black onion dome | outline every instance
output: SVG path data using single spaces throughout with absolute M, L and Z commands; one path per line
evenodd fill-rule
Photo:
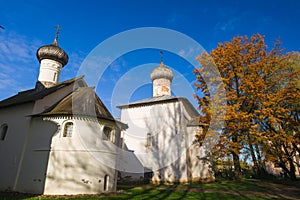
M 43 46 L 38 49 L 36 54 L 39 61 L 40 63 L 42 59 L 49 59 L 54 60 L 60 62 L 64 67 L 68 62 L 68 56 L 66 52 L 58 46 L 57 40 L 54 40 L 54 42 L 52 44 Z
M 161 62 L 159 66 L 153 69 L 150 75 L 152 81 L 156 79 L 163 78 L 169 79 L 171 82 L 174 76 L 173 71 L 169 68 L 166 66 Z

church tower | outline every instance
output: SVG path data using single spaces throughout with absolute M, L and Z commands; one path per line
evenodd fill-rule
M 60 28 L 59 26 L 56 26 L 56 36 L 52 44 L 43 46 L 38 49 L 36 54 L 38 59 L 40 63 L 40 69 L 38 78 L 38 82 L 40 82 L 43 86 L 47 88 L 51 87 L 55 85 L 59 82 L 59 78 L 61 69 L 67 64 L 68 60 L 68 56 L 66 52 L 58 46 L 58 36 Z
M 153 87 L 153 97 L 167 96 L 171 96 L 171 83 L 174 76 L 173 71 L 169 68 L 163 64 L 162 57 L 162 51 L 160 51 L 160 65 L 153 69 L 150 75 L 152 81 Z

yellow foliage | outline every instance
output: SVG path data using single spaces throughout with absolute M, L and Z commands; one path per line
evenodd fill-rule
M 195 84 L 196 90 L 201 91 L 204 96 L 200 95 L 195 98 L 198 100 L 202 113 L 203 120 L 211 121 L 211 104 L 213 99 L 219 99 L 218 92 L 211 94 L 203 78 L 204 75 L 213 81 L 215 77 L 210 76 L 209 70 L 201 70 L 201 68 L 209 69 L 212 65 L 216 66 L 220 73 L 226 92 L 225 100 L 228 104 L 219 109 L 226 109 L 225 126 L 221 133 L 220 139 L 216 149 L 223 155 L 232 152 L 239 155 L 242 149 L 251 143 L 260 145 L 266 158 L 273 160 L 278 158 L 277 152 L 284 154 L 282 150 L 282 145 L 288 146 L 292 149 L 291 143 L 296 142 L 299 146 L 299 138 L 292 134 L 296 131 L 299 131 L 299 119 L 300 105 L 299 101 L 300 93 L 300 66 L 300 54 L 295 52 L 283 54 L 279 41 L 275 43 L 274 47 L 268 51 L 263 35 L 255 34 L 249 38 L 246 36 L 239 36 L 235 37 L 229 42 L 219 43 L 216 49 L 212 50 L 209 55 L 204 51 L 197 58 L 201 67 L 194 70 L 197 81 Z M 218 91 L 220 89 L 217 84 L 213 90 Z

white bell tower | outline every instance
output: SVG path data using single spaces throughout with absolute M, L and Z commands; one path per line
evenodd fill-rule
M 37 57 L 40 63 L 40 68 L 39 72 L 38 81 L 44 85 L 44 87 L 48 88 L 53 86 L 57 84 L 59 81 L 60 72 L 62 68 L 63 67 L 67 64 L 68 60 L 68 56 L 65 51 L 58 46 L 58 35 L 60 30 L 62 29 L 57 24 L 56 29 L 56 36 L 52 44 L 43 46 L 38 49 L 37 52 Z
M 172 80 L 174 76 L 173 71 L 169 68 L 163 64 L 162 57 L 162 51 L 160 51 L 160 65 L 153 69 L 150 75 L 151 79 L 152 79 L 153 89 L 153 97 L 167 96 L 171 96 L 171 86 Z

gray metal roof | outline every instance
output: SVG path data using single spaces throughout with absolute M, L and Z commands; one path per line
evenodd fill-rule
M 95 92 L 93 87 L 79 87 L 70 94 L 54 105 L 43 112 L 33 116 L 48 116 L 69 115 L 83 117 L 95 118 L 99 119 L 103 119 L 115 122 L 121 126 L 124 130 L 129 127 L 127 125 L 117 120 L 115 120 L 109 111 Z
M 154 97 L 148 98 L 130 103 L 117 106 L 117 108 L 123 109 L 126 108 L 140 107 L 144 106 L 148 106 L 156 104 L 173 102 L 177 101 L 181 101 L 189 113 L 193 113 L 194 117 L 188 122 L 187 126 L 189 127 L 208 126 L 208 124 L 204 123 L 203 124 L 200 120 L 199 113 L 195 108 L 190 102 L 189 100 L 183 97 L 165 96 L 162 96 L 158 97 Z
M 116 107 L 121 109 L 126 108 L 139 107 L 146 106 L 163 103 L 167 103 L 172 102 L 181 101 L 190 112 L 194 113 L 195 116 L 198 116 L 199 114 L 197 110 L 195 108 L 190 102 L 189 100 L 183 97 L 168 96 L 164 95 L 166 96 L 154 97 L 148 98 L 141 100 L 140 100 L 126 104 L 120 105 Z
M 19 105 L 30 102 L 34 102 L 47 96 L 63 88 L 72 84 L 78 84 L 79 87 L 71 92 L 65 97 L 41 113 L 36 114 L 32 116 L 43 116 L 66 115 L 70 115 L 84 117 L 95 117 L 99 119 L 104 119 L 116 122 L 118 124 L 123 128 L 128 128 L 127 125 L 114 119 L 113 117 L 106 107 L 95 92 L 93 87 L 88 87 L 83 79 L 83 75 L 60 83 L 54 86 L 49 88 L 41 87 L 41 85 L 37 85 L 36 89 L 31 89 L 26 91 L 20 92 L 16 95 L 2 101 L 0 101 L 0 109 L 11 106 Z
M 179 101 L 177 100 L 181 98 L 181 97 L 168 96 L 164 95 L 166 96 L 154 97 L 148 98 L 140 100 L 126 104 L 116 106 L 118 107 L 116 108 L 121 108 L 137 106 L 142 106 L 148 104 L 153 104 L 162 103 L 164 101 Z
M 57 91 L 62 88 L 74 83 L 76 81 L 83 81 L 83 85 L 87 85 L 86 84 L 83 79 L 83 76 L 79 76 L 81 77 L 74 78 L 60 83 L 52 87 L 48 88 L 43 87 L 41 88 L 40 86 L 33 89 L 28 90 L 20 92 L 18 94 L 1 101 L 0 102 L 0 108 L 2 108 L 30 102 L 33 102 L 39 99 L 41 99 L 48 95 Z
M 93 117 L 109 119 L 110 120 L 114 120 L 113 116 L 110 113 L 98 96 L 94 91 L 94 87 L 81 87 L 83 88 L 78 88 L 55 105 L 51 107 L 39 115 L 76 115 Z

